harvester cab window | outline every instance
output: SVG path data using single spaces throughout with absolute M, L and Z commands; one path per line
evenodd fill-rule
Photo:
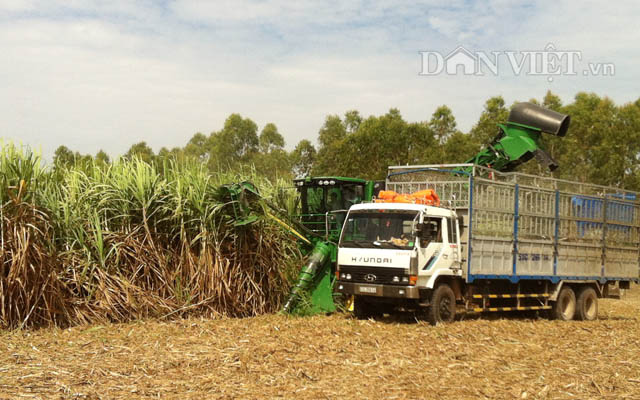
M 346 213 L 346 208 L 344 207 L 343 194 L 339 187 L 334 187 L 328 190 L 327 210 L 332 214 L 330 217 L 330 230 L 341 229 L 342 225 L 343 225 Z
M 324 188 L 320 187 L 315 187 L 311 186 L 306 189 L 306 201 L 308 210 L 307 213 L 310 214 L 325 214 L 326 210 L 324 198 Z
M 343 203 L 341 197 L 340 188 L 332 188 L 328 190 L 327 211 L 333 211 L 340 210 L 344 209 Z
M 359 184 L 352 185 L 345 185 L 342 190 L 343 194 L 343 209 L 349 209 L 353 205 L 362 202 L 364 195 L 364 190 L 363 185 Z

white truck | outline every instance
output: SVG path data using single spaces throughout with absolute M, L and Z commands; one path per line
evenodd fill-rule
M 397 310 L 424 310 L 430 323 L 453 321 L 456 314 L 501 311 L 545 310 L 552 318 L 592 320 L 598 317 L 598 298 L 615 296 L 640 278 L 640 204 L 636 193 L 613 188 L 515 173 L 506 173 L 468 164 L 389 167 L 386 189 L 405 194 L 432 188 L 443 201 L 440 206 L 405 203 L 373 202 L 351 206 L 345 219 L 338 249 L 335 289 L 340 293 L 354 296 L 354 311 L 357 317 L 366 318 Z

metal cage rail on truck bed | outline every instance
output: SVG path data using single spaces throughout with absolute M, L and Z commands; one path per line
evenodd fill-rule
M 640 193 L 609 187 L 511 172 L 507 173 L 471 164 L 449 164 L 445 165 L 390 166 L 385 188 L 403 194 L 431 188 L 437 192 L 443 206 L 455 209 L 464 222 L 464 227 L 460 232 L 466 263 L 463 267 L 466 282 L 482 279 L 507 279 L 514 283 L 524 279 L 542 279 L 556 283 L 562 280 L 631 281 L 639 282 L 640 272 Z

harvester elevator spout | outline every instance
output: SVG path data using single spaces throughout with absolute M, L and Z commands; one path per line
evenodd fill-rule
M 465 163 L 469 163 L 492 168 L 499 171 L 510 172 L 523 163 L 533 158 L 553 172 L 558 166 L 557 162 L 541 147 L 541 133 L 549 134 L 561 137 L 565 136 L 570 124 L 570 116 L 553 111 L 531 103 L 526 102 L 515 104 L 512 108 L 506 123 L 498 125 L 498 134 L 493 141 L 472 158 Z

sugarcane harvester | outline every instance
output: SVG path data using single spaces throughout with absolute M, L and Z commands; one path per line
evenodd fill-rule
M 333 290 L 335 278 L 335 269 L 337 258 L 337 245 L 346 213 L 351 206 L 364 202 L 370 202 L 378 193 L 382 187 L 382 182 L 369 181 L 361 179 L 341 177 L 308 177 L 295 180 L 294 184 L 300 195 L 301 205 L 301 214 L 298 218 L 300 223 L 310 232 L 309 238 L 312 244 L 307 261 L 301 270 L 298 278 L 283 309 L 284 312 L 291 312 L 297 309 L 306 314 L 335 312 L 336 308 Z
M 333 291 L 337 252 L 337 244 L 340 238 L 345 215 L 350 206 L 374 200 L 382 189 L 382 183 L 346 178 L 323 177 L 299 179 L 294 182 L 301 196 L 302 210 L 301 223 L 311 231 L 319 235 L 310 237 L 314 245 L 285 306 L 284 311 L 291 311 L 302 298 L 309 299 L 311 312 L 331 312 L 335 310 Z M 507 122 L 498 124 L 498 134 L 488 145 L 466 163 L 489 167 L 495 170 L 505 172 L 511 171 L 521 164 L 533 158 L 552 171 L 557 168 L 557 164 L 548 153 L 541 148 L 541 134 L 545 133 L 564 137 L 570 124 L 570 117 L 531 103 L 519 103 L 513 106 Z M 466 167 L 461 170 L 468 173 L 472 167 Z M 301 296 L 305 291 L 311 296 Z
M 374 201 L 384 186 L 384 182 L 342 177 L 329 176 L 325 177 L 308 177 L 294 180 L 294 185 L 300 196 L 301 215 L 287 215 L 271 203 L 261 198 L 255 186 L 248 182 L 223 186 L 236 212 L 235 225 L 240 226 L 254 222 L 258 218 L 250 212 L 250 203 L 259 197 L 270 209 L 270 216 L 300 239 L 301 249 L 306 259 L 282 311 L 291 312 L 299 310 L 306 314 L 335 312 L 334 289 L 338 245 L 345 217 L 350 206 Z M 513 106 L 507 122 L 498 126 L 498 134 L 488 145 L 466 163 L 489 167 L 498 171 L 511 171 L 521 164 L 533 158 L 553 171 L 558 164 L 540 146 L 541 132 L 562 137 L 567 133 L 570 117 L 530 103 L 520 103 Z M 464 167 L 451 173 L 468 173 L 472 167 Z
M 262 197 L 256 187 L 250 182 L 245 182 L 223 185 L 220 189 L 219 198 L 232 209 L 233 225 L 240 229 L 255 222 L 259 219 L 258 215 L 265 215 L 279 224 L 296 237 L 306 261 L 301 269 L 297 280 L 285 304 L 283 311 L 305 314 L 328 313 L 336 310 L 333 293 L 337 248 L 344 217 L 351 206 L 363 202 L 370 202 L 382 187 L 383 183 L 353 178 L 331 176 L 309 177 L 293 180 L 300 199 L 300 214 L 290 215 L 272 202 Z

